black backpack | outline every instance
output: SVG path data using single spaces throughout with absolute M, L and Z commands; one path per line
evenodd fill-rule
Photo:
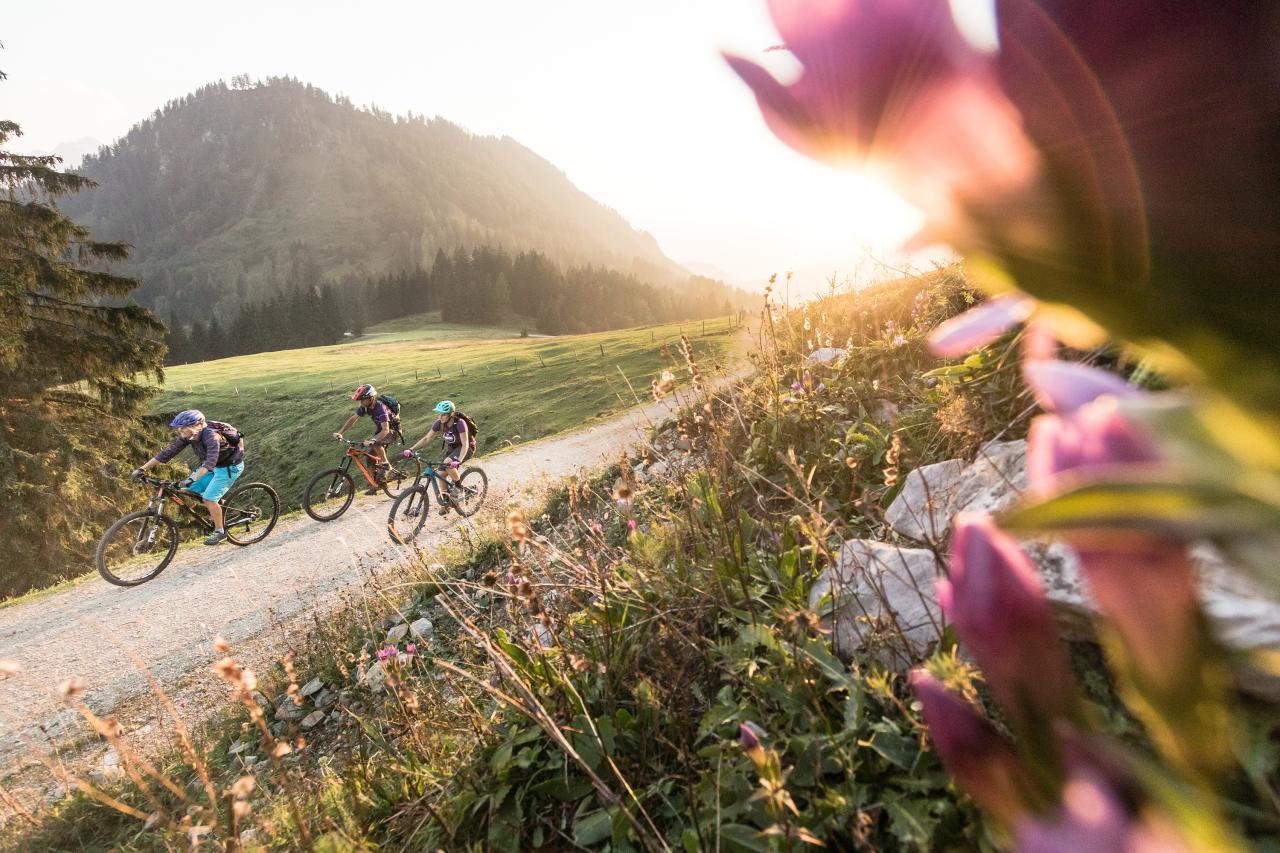
M 401 412 L 401 405 L 394 396 L 383 394 L 379 394 L 376 400 L 387 406 L 391 413 L 398 419 Z
M 473 454 L 478 448 L 478 443 L 477 438 L 478 432 L 475 422 L 463 412 L 458 411 L 457 415 L 467 426 L 470 442 L 473 448 Z
M 234 447 L 239 445 L 244 434 L 233 426 L 227 423 L 210 420 L 206 422 L 208 427 L 211 428 L 225 439 L 230 447 Z

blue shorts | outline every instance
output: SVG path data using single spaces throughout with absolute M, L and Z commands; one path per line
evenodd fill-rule
M 208 473 L 188 487 L 189 491 L 199 493 L 205 500 L 218 501 L 224 496 L 238 477 L 243 473 L 244 467 L 243 462 L 227 467 L 218 467 L 212 473 Z

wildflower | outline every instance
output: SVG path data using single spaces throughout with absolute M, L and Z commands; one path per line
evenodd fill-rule
M 57 691 L 60 698 L 64 703 L 68 703 L 80 696 L 87 688 L 87 684 L 80 677 L 73 677 L 61 682 Z
M 220 635 L 217 635 L 213 642 L 213 647 L 216 652 L 225 655 L 229 650 L 230 646 L 227 640 Z
M 1007 294 L 995 297 L 940 324 L 929 336 L 929 347 L 936 355 L 946 358 L 957 358 L 994 341 L 1014 326 L 1027 320 L 1036 306 L 1034 300 L 1021 295 Z
M 393 647 L 384 647 L 377 651 L 376 656 L 379 661 L 384 661 L 396 654 L 396 649 Z
M 483 585 L 488 588 L 493 588 L 497 582 L 497 575 L 495 571 L 488 571 L 483 575 L 482 580 Z
M 507 520 L 509 532 L 513 540 L 518 543 L 524 542 L 529 536 L 529 530 L 525 520 L 524 513 L 518 508 L 509 511 Z
M 1153 440 L 1141 426 L 1120 413 L 1115 397 L 1105 396 L 1081 406 L 1072 416 L 1044 415 L 1033 420 L 1028 438 L 1027 461 L 1028 484 L 1032 492 L 1044 494 L 1054 491 L 1067 479 L 1096 478 L 1131 470 L 1133 466 L 1155 466 L 1161 461 Z
M 1003 821 L 1010 822 L 1024 812 L 1023 797 L 1029 783 L 1009 742 L 968 702 L 948 689 L 926 671 L 918 669 L 910 674 L 911 689 L 919 702 L 932 740 L 940 758 L 962 788 L 987 810 Z
M 1023 362 L 1024 379 L 1034 392 L 1041 407 L 1049 411 L 1070 413 L 1104 395 L 1108 395 L 1121 399 L 1131 399 L 1143 396 L 1144 392 L 1130 385 L 1121 377 L 1109 372 L 1082 364 L 1053 359 L 1032 358 Z
M 405 648 L 405 652 L 410 655 L 415 655 L 417 651 L 417 647 L 415 643 L 408 643 Z
M 635 519 L 627 519 L 627 528 L 629 533 L 635 533 L 637 526 Z
M 792 382 L 791 389 L 795 391 L 802 391 L 803 387 L 800 381 Z
M 905 336 L 898 334 L 893 338 L 892 343 L 894 347 L 900 347 L 906 344 L 907 340 Z
M 255 778 L 250 775 L 240 777 L 232 786 L 231 791 L 232 795 L 239 799 L 247 798 L 253 790 L 256 784 Z
M 1079 711 L 1068 662 L 1058 638 L 1058 630 L 1035 569 L 1016 541 L 996 528 L 989 516 L 962 512 L 955 517 L 948 578 L 936 582 L 937 601 L 954 624 L 958 637 L 971 651 L 999 703 L 1014 724 L 1024 730 L 1038 729 L 1042 721 L 1058 717 L 1077 718 Z
M 746 754 L 758 765 L 766 761 L 766 756 L 762 746 L 761 737 L 764 733 L 762 729 L 753 722 L 747 721 L 739 725 L 739 741 Z

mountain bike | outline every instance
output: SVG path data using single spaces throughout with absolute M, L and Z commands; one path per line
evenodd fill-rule
M 423 461 L 416 453 L 408 458 L 418 459 L 426 479 L 403 490 L 392 504 L 388 518 L 388 533 L 397 544 L 406 544 L 414 539 L 423 527 L 429 514 L 431 492 L 434 491 L 442 515 L 452 510 L 465 517 L 475 515 L 487 493 L 487 474 L 477 466 L 464 467 L 459 473 L 459 483 L 455 486 L 429 461 Z M 441 481 L 446 482 L 446 488 L 442 490 Z
M 389 459 L 390 465 L 382 478 L 376 477 L 366 466 L 366 459 L 376 472 L 379 462 L 360 442 L 338 439 L 346 448 L 344 459 L 338 467 L 322 471 L 313 476 L 306 486 L 303 499 L 304 510 L 313 519 L 322 522 L 334 521 L 349 508 L 355 496 L 355 482 L 349 470 L 353 462 L 374 490 L 380 489 L 389 497 L 396 498 L 406 487 L 418 484 L 422 471 L 420 461 L 415 457 Z
M 203 536 L 215 529 L 199 493 L 188 491 L 175 482 L 142 476 L 139 482 L 157 488 L 144 509 L 126 514 L 109 527 L 97 546 L 95 557 L 97 568 L 105 580 L 119 586 L 136 586 L 154 578 L 173 560 L 179 544 L 181 534 L 178 522 L 164 513 L 170 503 L 177 505 L 179 519 L 189 515 Z M 274 489 L 265 483 L 253 482 L 234 486 L 219 502 L 223 509 L 224 525 L 228 541 L 237 546 L 247 546 L 261 541 L 272 531 L 278 519 L 280 508 L 279 498 Z

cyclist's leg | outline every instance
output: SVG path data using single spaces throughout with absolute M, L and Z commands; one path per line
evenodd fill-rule
M 219 467 L 208 477 L 209 481 L 201 490 L 204 503 L 217 530 L 225 529 L 222 508 L 219 501 L 228 491 L 237 478 L 243 473 L 244 465 L 240 463 L 229 467 Z

